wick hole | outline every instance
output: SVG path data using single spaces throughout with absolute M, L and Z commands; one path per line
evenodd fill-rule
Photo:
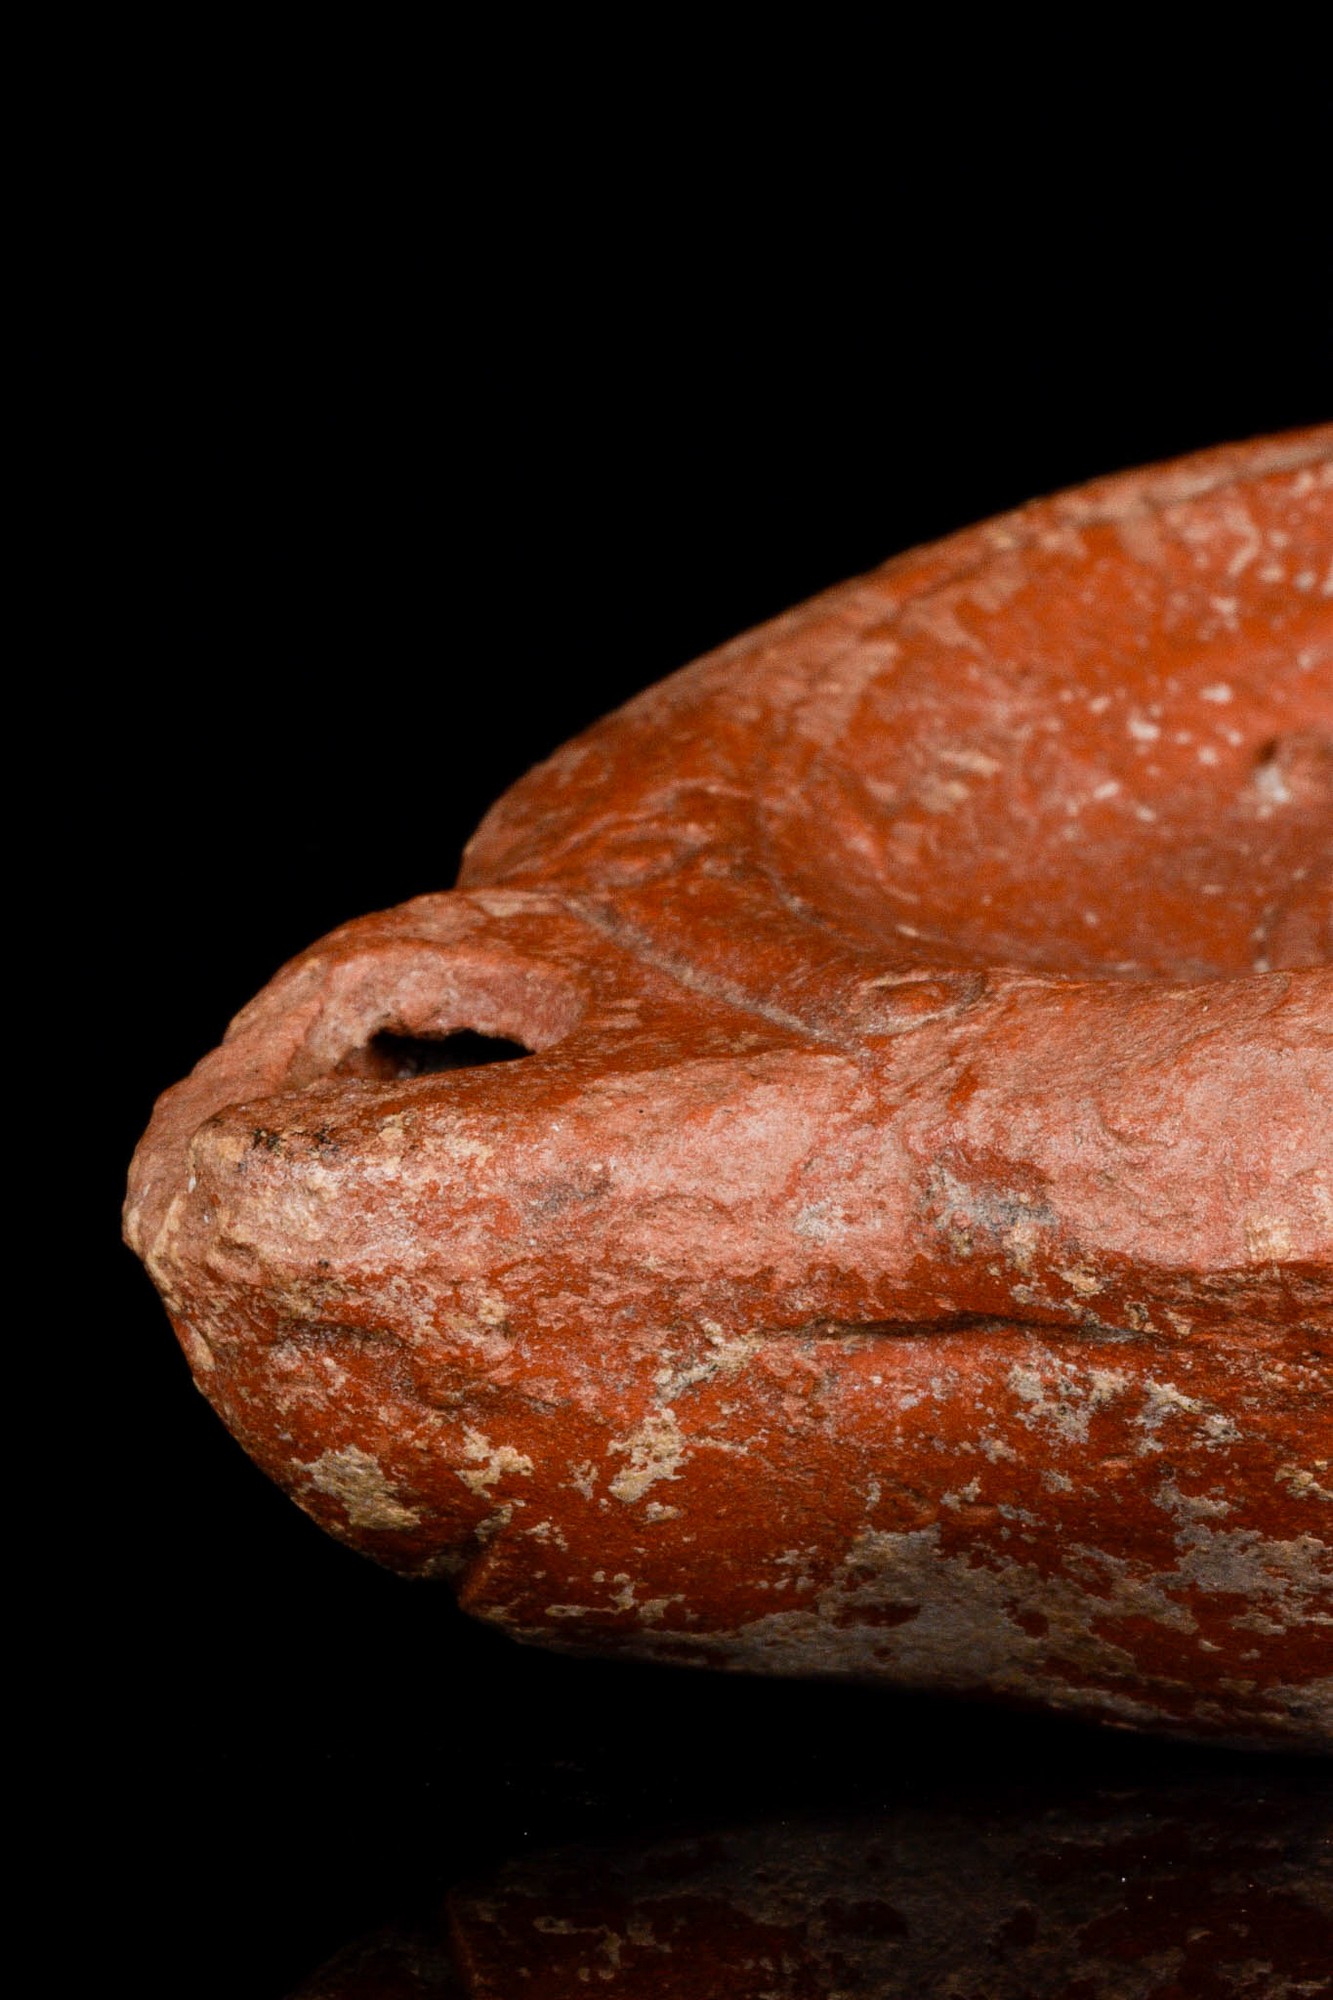
M 514 1061 L 533 1053 L 525 1044 L 504 1037 L 484 1035 L 468 1028 L 438 1037 L 412 1037 L 383 1032 L 375 1036 L 370 1045 L 381 1075 L 403 1078 Z

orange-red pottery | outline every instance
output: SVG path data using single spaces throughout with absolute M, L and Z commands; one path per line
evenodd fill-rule
M 1333 1747 L 1333 427 L 1217 451 L 1078 489 L 899 558 L 755 631 L 653 688 L 535 769 L 492 810 L 468 849 L 459 888 L 344 926 L 285 968 L 157 1110 L 133 1167 L 127 1233 L 155 1277 L 203 1391 L 255 1459 L 328 1529 L 406 1575 L 448 1578 L 467 1609 L 536 1644 L 769 1672 L 871 1676 L 1241 1742 Z M 522 1043 L 526 1059 L 434 1072 L 418 1044 L 465 1029 Z

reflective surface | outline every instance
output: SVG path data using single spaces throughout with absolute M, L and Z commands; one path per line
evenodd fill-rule
M 192 2000 L 424 2000 L 461 1993 L 487 2000 L 604 1992 L 631 2000 L 825 2000 L 878 1995 L 947 2000 L 1322 2000 L 1333 1996 L 1333 1770 L 1328 1763 L 1204 1752 L 1014 1713 L 890 1696 L 877 1689 L 766 1682 L 564 1660 L 498 1643 L 472 1652 L 469 1680 L 440 1676 L 435 1707 L 404 1650 L 379 1673 L 371 1629 L 325 1651 L 326 1682 L 278 1680 L 256 1655 L 209 1714 L 174 1704 L 121 1749 L 105 1820 L 79 1879 L 118 1890 L 102 1942 L 115 1959 L 133 1963 L 142 1994 L 189 1992 Z M 420 1627 L 411 1657 L 440 1661 L 451 1632 Z
M 918 2000 L 1183 2000 L 1183 1996 L 1312 1997 L 1333 1992 L 1333 1862 L 1328 1801 L 1308 1783 L 1265 1773 L 1166 1786 L 1098 1787 L 1077 1801 L 1039 1787 L 965 1806 L 923 1802 L 872 1812 L 777 1819 L 600 1847 L 558 1847 L 455 1887 L 424 1920 L 389 1925 L 347 1947 L 299 1990 L 303 2000 L 407 2000 L 407 1996 L 557 1996 L 588 1989 L 668 2000 L 802 2000 L 807 1996 L 895 1996 Z

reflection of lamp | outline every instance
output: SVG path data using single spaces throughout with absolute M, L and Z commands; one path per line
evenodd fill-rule
M 631 2000 L 751 2000 L 769 1994 L 874 1996 L 874 2000 L 946 2000 L 974 1992 L 998 2000 L 1131 1993 L 1319 1992 L 1333 1958 L 1332 1818 L 1315 1785 L 1292 1776 L 1258 1787 L 1249 1779 L 1095 1794 L 1074 1806 L 1036 1797 L 955 1810 L 901 1810 L 874 1817 L 782 1822 L 612 1850 L 565 1849 L 512 1865 L 449 1898 L 448 1920 L 421 1931 L 383 1934 L 348 1950 L 300 1990 L 297 2000 L 445 2000 L 447 1994 L 544 1996 L 607 1989 Z
M 163 1099 L 135 1163 L 127 1229 L 163 1291 L 201 1387 L 258 1461 L 328 1528 L 404 1572 L 453 1577 L 465 1606 L 534 1642 L 786 1673 L 848 1673 L 1070 1709 L 1142 1727 L 1327 1746 L 1333 1738 L 1328 1658 L 1333 1156 L 1329 871 L 1333 853 L 1333 431 L 1215 452 L 1071 493 L 907 556 L 784 617 L 650 691 L 533 772 L 493 810 L 469 850 L 460 888 L 345 927 L 279 975 L 187 1082 Z M 422 1043 L 471 1031 L 470 1065 L 436 1069 Z

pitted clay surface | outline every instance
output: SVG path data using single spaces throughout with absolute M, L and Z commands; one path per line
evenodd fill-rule
M 1333 1721 L 1333 429 L 1242 445 L 1080 489 L 897 559 L 686 668 L 555 754 L 496 805 L 469 847 L 458 888 L 343 927 L 284 969 L 157 1113 L 134 1164 L 126 1230 L 159 1285 L 202 1388 L 254 1457 L 330 1530 L 402 1572 L 448 1577 L 468 1609 L 535 1643 L 781 1673 L 851 1674 L 1074 1710 L 1143 1728 L 1329 1748 Z M 437 1071 L 429 1045 L 462 1030 L 521 1044 L 522 1060 Z

